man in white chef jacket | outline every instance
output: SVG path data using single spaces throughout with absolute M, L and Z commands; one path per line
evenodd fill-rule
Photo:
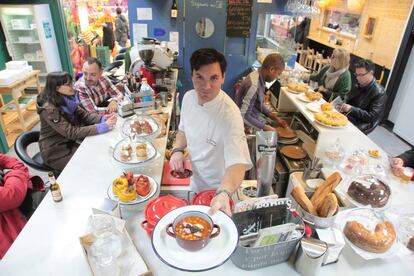
M 243 121 L 238 107 L 233 101 L 221 88 L 224 81 L 227 63 L 223 55 L 214 49 L 197 49 L 192 55 L 190 60 L 194 89 L 186 92 L 183 99 L 179 128 L 175 144 L 170 161 L 171 170 L 183 171 L 185 162 L 183 152 L 187 147 L 190 157 L 191 167 L 193 174 L 190 181 L 192 190 L 196 192 L 211 189 L 216 189 L 216 194 L 211 203 L 210 215 L 220 209 L 231 215 L 229 200 L 231 196 L 237 189 L 244 178 L 245 171 L 250 169 L 252 165 L 245 135 Z

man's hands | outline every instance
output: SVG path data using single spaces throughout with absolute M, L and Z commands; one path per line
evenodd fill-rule
M 346 113 L 349 112 L 352 108 L 352 106 L 348 104 L 342 104 L 341 106 L 340 104 L 339 111 L 342 112 Z
M 231 216 L 230 199 L 227 193 L 223 192 L 221 192 L 221 193 L 215 196 L 212 200 L 210 204 L 211 208 L 209 209 L 208 214 L 211 215 L 215 214 L 218 210 L 220 210 L 224 211 L 227 215 Z
M 106 109 L 107 113 L 117 112 L 117 110 L 118 106 L 117 101 L 114 100 L 110 102 Z
M 184 172 L 184 170 L 185 158 L 183 153 L 179 151 L 172 153 L 170 160 L 170 166 L 171 170 L 177 171 L 180 172 Z
M 288 123 L 284 120 L 277 116 L 275 113 L 271 113 L 269 117 L 278 123 L 278 125 L 282 126 L 284 128 L 288 127 Z

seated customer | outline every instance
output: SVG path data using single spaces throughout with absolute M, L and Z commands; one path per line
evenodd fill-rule
M 414 168 L 414 149 L 412 149 L 405 152 L 397 157 L 393 158 L 392 170 L 393 174 L 399 177 L 403 175 L 404 167 Z M 411 178 L 414 182 L 414 173 Z
M 115 125 L 117 118 L 115 113 L 102 116 L 95 113 L 91 113 L 78 106 L 78 100 L 73 89 L 71 76 L 66 72 L 53 72 L 48 74 L 45 87 L 37 100 L 37 111 L 40 116 L 41 127 L 40 130 L 39 145 L 42 157 L 46 164 L 54 169 L 59 173 L 63 170 L 66 165 L 79 146 L 78 140 L 82 139 L 88 136 L 106 132 L 108 131 Z
M 26 219 L 19 209 L 19 207 L 24 200 L 28 189 L 33 187 L 29 179 L 29 173 L 27 167 L 16 159 L 4 154 L 0 154 L 0 170 L 9 170 L 0 181 L 0 258 L 1 260 L 26 223 Z
M 283 72 L 285 65 L 283 58 L 278 54 L 269 54 L 265 59 L 261 68 L 256 71 L 251 72 L 242 82 L 238 93 L 236 96 L 236 102 L 240 109 L 245 125 L 257 129 L 271 131 L 275 131 L 275 128 L 264 122 L 266 116 L 284 127 L 287 127 L 287 123 L 282 119 L 281 119 L 265 107 L 263 103 L 266 88 L 265 86 L 266 82 L 272 82 Z
M 78 94 L 81 106 L 89 112 L 95 112 L 101 115 L 107 113 L 116 112 L 118 107 L 118 101 L 121 101 L 123 96 L 119 90 L 103 73 L 101 62 L 95 58 L 88 58 L 82 68 L 83 76 L 75 83 L 74 88 Z
M 352 90 L 348 97 L 348 104 L 342 104 L 339 108 L 340 111 L 344 113 L 348 113 L 348 119 L 363 132 L 367 134 L 373 130 L 380 120 L 384 111 L 386 100 L 386 95 L 383 87 L 379 84 L 377 84 L 374 76 L 375 64 L 369 60 L 361 60 L 355 64 L 355 74 L 357 82 L 357 86 Z
M 309 80 L 317 82 L 319 86 L 318 91 L 323 94 L 325 100 L 330 101 L 334 99 L 339 96 L 345 100 L 348 93 L 350 92 L 352 84 L 351 75 L 348 69 L 350 60 L 350 54 L 345 50 L 340 48 L 336 48 L 333 52 L 331 59 L 331 64 L 326 65 L 317 73 L 311 75 Z

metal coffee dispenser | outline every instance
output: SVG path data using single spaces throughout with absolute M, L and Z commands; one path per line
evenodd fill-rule
M 271 131 L 256 131 L 256 160 L 257 182 L 257 197 L 261 197 L 269 195 L 272 184 L 274 173 L 276 159 L 277 139 L 277 132 Z

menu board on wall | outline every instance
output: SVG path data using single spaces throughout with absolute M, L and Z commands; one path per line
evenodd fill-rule
M 226 35 L 229 37 L 249 37 L 250 35 L 251 20 L 252 6 L 252 0 L 227 0 L 227 12 Z

